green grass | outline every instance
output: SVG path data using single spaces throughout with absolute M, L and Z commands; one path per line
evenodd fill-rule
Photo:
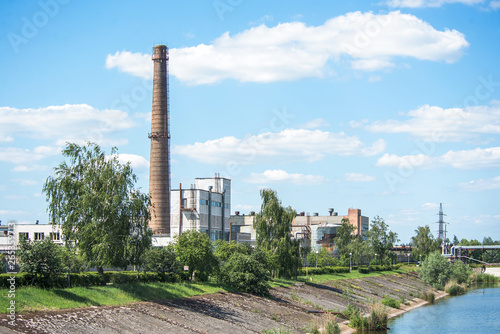
M 16 290 L 15 298 L 16 312 L 21 313 L 35 311 L 50 310 L 108 305 L 121 305 L 134 302 L 152 300 L 159 300 L 188 297 L 205 294 L 212 294 L 222 291 L 227 292 L 229 290 L 223 286 L 211 283 L 189 284 L 191 283 L 166 283 L 154 282 L 150 283 L 116 284 L 110 286 L 86 287 L 77 287 L 65 289 L 43 289 L 32 287 L 23 287 Z M 0 289 L 0 313 L 7 313 L 7 308 L 10 302 L 7 289 Z
M 15 291 L 16 313 L 95 306 L 114 305 L 122 305 L 134 302 L 152 300 L 159 300 L 188 297 L 205 294 L 213 294 L 221 291 L 225 292 L 234 291 L 227 287 L 213 283 L 167 283 L 154 282 L 150 283 L 115 284 L 107 286 L 83 287 L 78 287 L 63 289 L 44 289 L 33 287 L 20 287 Z M 275 279 L 270 282 L 271 287 L 288 287 L 298 282 L 307 282 L 320 283 L 344 279 L 351 279 L 404 273 L 406 271 L 402 268 L 396 271 L 374 272 L 366 274 L 360 274 L 357 270 L 350 273 L 329 274 L 309 276 L 300 276 L 297 280 Z M 0 313 L 6 313 L 10 302 L 7 289 L 0 289 Z

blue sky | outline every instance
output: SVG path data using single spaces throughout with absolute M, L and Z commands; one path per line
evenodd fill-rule
M 485 235 L 500 240 L 500 135 L 500 1 L 481 0 L 299 1 L 263 1 L 229 0 L 189 1 L 91 1 L 65 0 L 18 1 L 8 0 L 0 2 L 0 174 L 0 219 L 4 223 L 11 220 L 21 222 L 48 221 L 42 184 L 62 160 L 60 152 L 67 140 L 82 143 L 86 140 L 98 142 L 107 152 L 117 145 L 122 161 L 130 161 L 139 179 L 137 186 L 148 191 L 148 171 L 152 64 L 150 54 L 154 44 L 166 44 L 170 50 L 170 92 L 172 164 L 172 188 L 191 185 L 196 177 L 210 177 L 217 173 L 232 180 L 232 211 L 260 210 L 259 190 L 264 187 L 276 189 L 283 204 L 305 212 L 325 214 L 331 206 L 342 216 L 350 208 L 361 208 L 363 216 L 381 216 L 406 244 L 418 226 L 429 225 L 436 236 L 439 203 L 443 202 L 449 237 L 484 239 Z

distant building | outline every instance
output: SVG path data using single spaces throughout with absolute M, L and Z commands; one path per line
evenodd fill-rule
M 35 224 L 15 223 L 12 225 L 0 225 L 0 253 L 5 254 L 9 248 L 9 234 L 12 234 L 15 242 L 16 249 L 22 237 L 24 237 L 32 241 L 39 241 L 45 238 L 49 238 L 55 243 L 60 245 L 64 244 L 61 227 L 57 225 L 47 224 Z
M 337 229 L 341 224 L 343 219 L 348 219 L 350 224 L 354 226 L 353 234 L 358 235 L 364 235 L 369 228 L 369 218 L 361 215 L 361 209 L 349 209 L 347 215 L 340 216 L 330 208 L 329 216 L 321 216 L 314 212 L 312 216 L 303 212 L 299 213 L 293 220 L 291 233 L 293 238 L 301 240 L 303 246 L 310 247 L 314 250 L 318 250 L 320 246 L 326 248 L 332 252 L 334 248 L 334 239 L 337 234 Z M 255 219 L 255 213 L 251 211 L 250 215 L 241 215 L 239 211 L 230 217 L 231 223 L 231 240 L 242 242 L 248 242 L 254 246 L 256 242 L 256 233 L 253 226 Z

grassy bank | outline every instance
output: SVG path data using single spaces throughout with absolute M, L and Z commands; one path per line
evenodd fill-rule
M 33 287 L 25 287 L 17 289 L 15 293 L 16 312 L 20 313 L 36 311 L 86 307 L 90 306 L 121 305 L 134 302 L 150 300 L 159 300 L 188 297 L 199 295 L 216 293 L 221 291 L 228 292 L 227 288 L 220 285 L 209 283 L 195 284 L 197 283 L 166 283 L 154 282 L 150 283 L 118 284 L 105 286 L 87 287 L 78 287 L 63 289 L 44 289 Z M 9 290 L 5 289 L 0 289 L 0 313 L 7 313 L 7 308 L 11 300 L 8 296 Z
M 159 300 L 188 297 L 207 294 L 232 291 L 228 287 L 214 283 L 170 283 L 152 282 L 146 283 L 116 284 L 107 286 L 77 287 L 62 289 L 43 289 L 29 286 L 16 289 L 15 295 L 16 313 L 96 306 L 115 305 L 122 305 L 135 302 L 151 300 Z M 318 283 L 343 279 L 351 279 L 392 274 L 400 274 L 408 271 L 403 267 L 395 271 L 375 272 L 360 274 L 357 270 L 350 273 L 301 276 L 296 280 L 273 279 L 270 283 L 272 287 L 293 285 L 298 282 L 309 282 Z M 10 302 L 9 289 L 0 289 L 0 313 L 6 313 Z

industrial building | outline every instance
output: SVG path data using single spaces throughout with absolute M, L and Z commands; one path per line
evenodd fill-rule
M 189 230 L 195 230 L 207 233 L 212 241 L 220 239 L 228 240 L 230 232 L 230 223 L 229 219 L 231 210 L 231 179 L 223 178 L 219 174 L 212 178 L 196 178 L 194 183 L 188 189 L 183 189 L 181 184 L 178 189 L 171 190 L 171 219 L 170 224 L 171 228 L 170 235 L 173 237 Z
M 313 213 L 312 217 L 309 213 L 301 212 L 295 217 L 292 223 L 292 234 L 295 239 L 303 240 L 302 246 L 311 247 L 312 250 L 318 250 L 321 246 L 333 252 L 335 247 L 334 240 L 337 234 L 337 229 L 341 224 L 343 219 L 348 219 L 349 223 L 354 226 L 353 234 L 359 235 L 363 235 L 369 230 L 369 218 L 361 215 L 361 210 L 350 208 L 347 215 L 340 216 L 332 209 L 329 210 L 329 215 L 321 216 L 317 213 Z M 255 220 L 255 212 L 250 212 L 250 215 L 241 215 L 238 211 L 230 217 L 231 223 L 231 240 L 242 242 L 248 242 L 255 246 L 256 238 L 256 233 L 253 224 Z
M 40 241 L 47 237 L 55 243 L 60 245 L 64 244 L 62 230 L 59 225 L 31 223 L 32 224 L 20 223 L 10 223 L 7 225 L 0 225 L 0 253 L 5 254 L 11 248 L 17 249 L 19 242 L 22 238 L 33 241 Z M 9 239 L 9 235 L 13 236 Z M 14 244 L 11 243 L 13 239 Z

